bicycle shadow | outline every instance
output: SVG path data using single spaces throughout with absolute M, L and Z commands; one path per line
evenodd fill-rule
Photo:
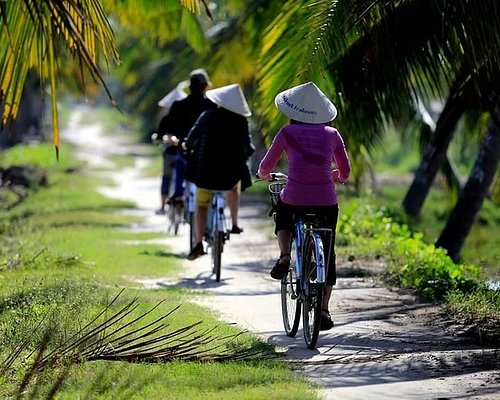
M 219 288 L 225 286 L 230 285 L 231 278 L 222 278 L 218 283 L 215 279 L 215 275 L 213 272 L 205 271 L 198 274 L 192 277 L 182 277 L 177 280 L 176 286 L 184 289 L 197 290 L 203 290 Z
M 170 258 L 181 259 L 185 259 L 186 255 L 173 252 L 170 252 L 162 250 L 157 250 L 153 251 L 147 250 L 143 250 L 138 253 L 141 255 L 143 255 L 155 257 Z

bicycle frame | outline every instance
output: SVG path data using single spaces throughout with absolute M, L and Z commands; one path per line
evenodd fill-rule
M 213 193 L 212 198 L 211 204 L 212 210 L 212 226 L 211 233 L 220 232 L 226 232 L 226 223 L 224 210 L 226 201 L 223 193 L 219 191 Z
M 326 279 L 326 263 L 323 242 L 319 234 L 322 231 L 327 231 L 331 233 L 332 229 L 318 228 L 310 223 L 306 223 L 301 219 L 295 222 L 294 251 L 295 249 L 295 271 L 297 276 L 300 277 L 300 288 L 307 293 L 307 280 L 303 273 L 303 254 L 307 236 L 312 237 L 315 246 L 316 254 L 318 254 L 319 258 L 316 262 L 316 281 L 319 283 L 325 283 Z
M 213 269 L 217 282 L 220 282 L 221 270 L 221 254 L 222 254 L 225 241 L 229 238 L 229 235 L 226 227 L 225 208 L 225 197 L 223 193 L 219 191 L 215 191 L 212 195 L 210 211 L 210 217 L 209 219 L 211 223 L 209 228 L 214 268 Z
M 195 213 L 195 209 L 196 187 L 194 183 L 188 183 L 188 189 L 186 195 L 187 193 L 186 211 L 189 213 Z

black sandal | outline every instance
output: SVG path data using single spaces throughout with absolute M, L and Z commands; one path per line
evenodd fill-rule
M 275 265 L 272 269 L 270 273 L 270 276 L 274 279 L 278 280 L 282 280 L 287 274 L 288 273 L 290 264 L 291 258 L 290 254 L 281 254 Z M 284 257 L 288 257 L 288 259 L 283 259 Z
M 334 324 L 333 320 L 332 320 L 328 309 L 322 309 L 321 317 L 320 322 L 320 330 L 322 331 L 329 330 L 333 328 Z M 322 313 L 326 313 L 327 314 L 326 316 Z

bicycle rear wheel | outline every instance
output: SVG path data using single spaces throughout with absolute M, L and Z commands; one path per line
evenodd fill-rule
M 287 336 L 292 337 L 296 335 L 300 321 L 301 307 L 301 303 L 298 296 L 298 281 L 294 266 L 291 264 L 288 274 L 281 280 L 281 297 L 282 313 L 284 328 Z
M 223 249 L 224 241 L 224 232 L 216 231 L 214 235 L 212 247 L 213 265 L 214 265 L 213 270 L 217 282 L 220 282 L 221 272 L 221 257 Z
M 303 329 L 304 339 L 308 348 L 313 350 L 316 346 L 317 342 L 319 336 L 324 284 L 316 282 L 316 263 L 319 257 L 315 250 L 320 247 L 316 247 L 314 239 L 310 236 L 306 243 L 304 255 L 304 289 L 303 316 Z M 322 240 L 318 238 L 317 240 Z
M 174 205 L 174 220 L 173 227 L 175 236 L 176 235 L 178 235 L 179 228 L 183 218 L 183 207 L 179 205 Z

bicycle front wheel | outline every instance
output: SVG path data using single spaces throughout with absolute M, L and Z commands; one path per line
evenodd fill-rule
M 213 265 L 214 265 L 213 272 L 214 272 L 216 281 L 220 283 L 221 271 L 221 257 L 223 249 L 224 241 L 224 232 L 216 231 L 214 235 L 212 247 Z
M 281 280 L 281 297 L 282 313 L 284 328 L 287 336 L 292 337 L 296 335 L 300 321 L 301 307 L 301 302 L 299 301 L 298 290 L 298 281 L 294 266 L 291 264 L 288 274 Z
M 168 206 L 167 213 L 167 233 L 176 235 L 177 234 L 176 223 L 176 209 L 175 205 L 171 204 Z
M 317 261 L 323 258 L 318 255 L 316 249 L 323 247 L 321 246 L 315 246 L 315 240 L 322 240 L 319 238 L 315 238 L 309 237 L 306 243 L 304 255 L 304 289 L 303 318 L 303 331 L 305 343 L 309 349 L 315 349 L 319 335 L 320 327 L 322 305 L 324 289 L 324 284 L 316 282 Z

